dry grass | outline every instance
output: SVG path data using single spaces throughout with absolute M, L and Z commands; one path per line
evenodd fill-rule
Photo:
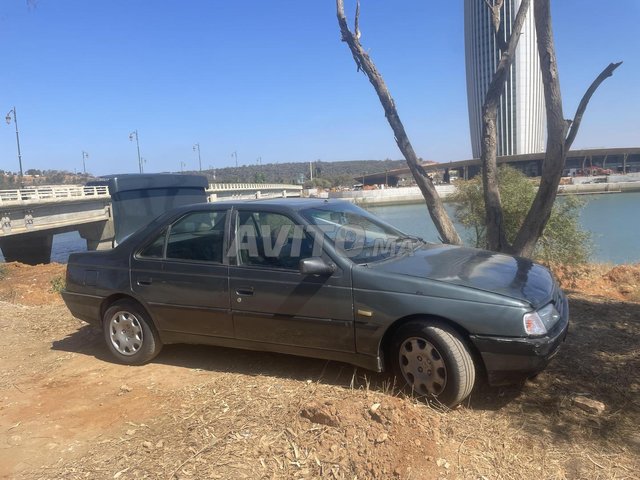
M 50 471 L 58 478 L 112 478 L 119 473 L 122 478 L 337 478 L 433 478 L 427 464 L 435 468 L 433 437 L 437 431 L 438 416 L 430 413 L 425 406 L 363 390 L 352 391 L 315 383 L 297 382 L 262 376 L 247 377 L 235 374 L 223 374 L 208 382 L 190 386 L 163 400 L 164 409 L 161 418 L 147 424 L 130 423 L 123 435 L 100 442 L 100 447 L 81 459 Z M 331 412 L 328 417 L 335 423 L 313 423 L 301 415 L 301 411 L 310 410 Z M 380 421 L 372 420 L 369 414 L 370 406 L 378 402 L 382 403 Z M 406 427 L 419 428 L 421 441 L 402 436 Z
M 0 465 L 12 469 L 11 478 L 119 479 L 274 478 L 531 479 L 638 479 L 640 468 L 640 304 L 572 293 L 570 297 L 572 324 L 566 343 L 546 371 L 521 387 L 495 388 L 480 385 L 463 407 L 445 413 L 395 391 L 388 378 L 342 364 L 273 354 L 194 346 L 169 346 L 154 363 L 140 368 L 122 367 L 108 362 L 100 334 L 72 319 L 62 306 L 24 306 L 0 302 L 0 331 L 2 335 L 0 394 L 4 401 L 0 408 Z M 622 277 L 632 284 L 637 266 L 627 270 L 603 268 L 590 284 L 599 288 Z M 577 394 L 603 402 L 607 407 L 602 415 L 587 414 L 571 403 Z M 30 459 L 17 465 L 15 456 Z M 43 288 L 48 288 L 50 277 L 44 277 Z M 53 410 L 46 410 L 48 397 Z

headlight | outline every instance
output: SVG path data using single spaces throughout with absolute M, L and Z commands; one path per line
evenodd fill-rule
M 551 327 L 560 319 L 560 315 L 551 302 L 544 307 L 536 311 L 527 313 L 523 317 L 523 322 L 525 331 L 528 335 L 537 336 L 546 334 Z

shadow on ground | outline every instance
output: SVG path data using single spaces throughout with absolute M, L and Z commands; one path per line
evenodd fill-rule
M 301 381 L 309 380 L 337 386 L 359 388 L 364 387 L 372 389 L 388 390 L 391 383 L 389 376 L 357 368 L 351 365 L 339 362 L 274 353 L 201 345 L 174 344 L 164 346 L 161 352 L 152 362 L 195 370 L 236 373 L 247 375 L 254 375 L 280 377 Z M 87 355 L 109 363 L 114 361 L 104 344 L 102 332 L 88 325 L 84 326 L 62 339 L 52 342 L 52 350 L 77 353 Z
M 559 353 L 544 372 L 534 379 L 517 386 L 493 388 L 480 381 L 465 406 L 474 410 L 488 410 L 515 409 L 531 415 L 533 420 L 525 427 L 533 432 L 550 431 L 568 440 L 585 429 L 591 432 L 595 424 L 597 434 L 610 435 L 628 428 L 627 423 L 633 421 L 640 423 L 640 340 L 640 304 L 612 302 L 573 295 L 570 302 L 571 312 L 570 332 Z M 388 375 L 371 372 L 342 363 L 280 354 L 195 345 L 167 345 L 153 362 L 199 370 L 280 377 L 304 381 L 309 380 L 348 388 L 365 388 L 387 392 L 393 390 L 393 379 Z M 103 343 L 101 332 L 89 326 L 85 326 L 63 339 L 53 342 L 52 349 L 89 355 L 107 362 L 113 361 Z M 603 402 L 607 407 L 606 414 L 596 419 L 579 414 L 571 404 L 575 395 L 583 395 Z
M 471 399 L 470 407 L 474 409 L 492 409 L 492 405 L 503 405 L 505 413 L 518 413 L 512 416 L 515 422 L 522 422 L 521 427 L 533 435 L 550 435 L 560 441 L 570 442 L 595 440 L 603 444 L 625 445 L 640 454 L 640 435 L 638 431 L 640 420 L 640 304 L 609 301 L 602 299 L 572 295 L 570 301 L 571 321 L 569 334 L 559 353 L 544 372 L 532 380 L 528 380 L 520 389 L 479 389 Z M 606 407 L 604 413 L 599 415 L 587 413 L 576 406 L 573 401 L 576 396 L 583 396 L 603 403 Z

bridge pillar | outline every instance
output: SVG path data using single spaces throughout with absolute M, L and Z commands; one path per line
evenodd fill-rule
M 107 221 L 88 224 L 78 226 L 78 230 L 81 237 L 86 240 L 88 250 L 107 250 L 112 248 L 115 235 L 112 219 Z
M 53 233 L 41 232 L 34 232 L 0 238 L 0 247 L 6 262 L 10 262 L 15 261 L 31 265 L 46 264 L 50 262 Z

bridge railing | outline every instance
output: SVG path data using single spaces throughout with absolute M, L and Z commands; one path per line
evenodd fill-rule
M 78 200 L 89 197 L 96 197 L 109 198 L 108 186 L 41 186 L 10 190 L 0 190 L 0 205 L 20 204 L 26 202 L 50 202 L 74 200 Z
M 218 191 L 256 191 L 277 190 L 281 191 L 284 190 L 302 190 L 302 186 L 298 185 L 282 184 L 254 183 L 216 183 L 214 184 L 210 184 L 207 190 L 208 193 L 214 193 Z

